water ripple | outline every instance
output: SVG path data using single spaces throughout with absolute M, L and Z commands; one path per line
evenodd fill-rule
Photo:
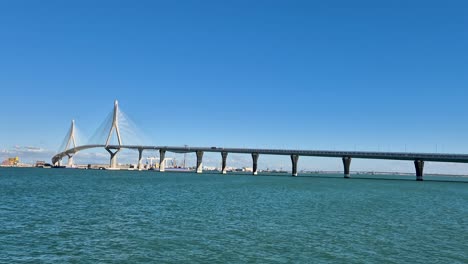
M 273 263 L 355 263 L 372 262 L 399 263 L 403 262 L 426 263 L 468 263 L 466 242 L 468 237 L 468 191 L 466 184 L 441 182 L 383 181 L 356 179 L 349 180 L 306 177 L 259 177 L 236 175 L 203 175 L 178 173 L 82 171 L 78 170 L 2 169 L 0 180 L 0 262 L 37 262 L 52 263 L 75 262 L 152 262 L 173 263 L 190 262 L 241 263 L 250 262 Z

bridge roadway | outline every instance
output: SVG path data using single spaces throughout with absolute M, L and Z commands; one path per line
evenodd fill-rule
M 272 155 L 290 155 L 292 164 L 292 172 L 293 176 L 297 176 L 297 165 L 299 156 L 330 157 L 342 158 L 344 167 L 344 174 L 345 178 L 349 178 L 349 171 L 351 158 L 372 159 L 401 160 L 409 160 L 414 161 L 416 172 L 416 180 L 422 180 L 423 174 L 424 161 L 463 163 L 468 163 L 468 154 L 462 154 L 423 153 L 403 152 L 379 152 L 357 151 L 340 151 L 318 150 L 301 150 L 279 149 L 230 148 L 214 147 L 188 147 L 166 146 L 119 145 L 97 145 L 85 145 L 72 148 L 57 154 L 52 159 L 52 164 L 59 165 L 63 157 L 68 156 L 70 165 L 73 155 L 80 151 L 93 148 L 104 148 L 111 154 L 111 168 L 116 168 L 116 154 L 121 149 L 133 149 L 139 151 L 138 167 L 141 168 L 142 162 L 142 152 L 145 150 L 159 150 L 160 154 L 160 172 L 165 170 L 164 158 L 166 152 L 183 153 L 189 153 L 193 152 L 197 154 L 197 172 L 202 173 L 202 158 L 204 152 L 216 152 L 221 153 L 222 159 L 222 173 L 226 173 L 226 159 L 228 153 L 236 153 L 251 154 L 253 161 L 253 174 L 257 175 L 257 162 L 259 154 Z

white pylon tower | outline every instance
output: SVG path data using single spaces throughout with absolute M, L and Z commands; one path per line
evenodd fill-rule
M 118 102 L 116 99 L 114 103 L 113 119 L 111 127 L 106 141 L 106 146 L 109 146 L 110 141 L 112 137 L 113 130 L 115 129 L 115 131 L 117 138 L 119 146 L 123 145 L 122 144 L 122 143 L 119 126 L 119 121 L 118 117 L 119 113 Z
M 111 127 L 106 142 L 105 147 L 106 145 L 106 149 L 110 155 L 110 169 L 118 169 L 117 166 L 117 154 L 120 150 L 120 146 L 122 146 L 122 142 L 120 133 L 119 124 L 119 118 L 118 120 L 119 113 L 118 102 L 119 101 L 115 100 L 114 105 L 113 118 Z M 117 137 L 119 147 L 115 148 L 113 146 L 114 151 L 112 151 L 110 147 L 110 143 L 114 129 Z
M 65 151 L 72 147 L 73 145 L 73 148 L 76 148 L 75 128 L 75 120 L 72 120 L 69 134 L 67 142 L 63 151 Z M 71 152 L 67 154 L 68 158 L 68 167 L 73 167 L 73 155 L 76 153 Z M 56 165 L 61 166 L 62 164 L 61 160 L 60 159 Z
M 67 143 L 63 151 L 65 151 L 69 149 L 70 145 L 73 145 L 73 148 L 75 148 L 77 147 L 75 135 L 75 120 L 72 120 L 71 124 L 70 133 Z

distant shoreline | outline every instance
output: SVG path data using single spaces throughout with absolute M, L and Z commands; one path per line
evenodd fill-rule
M 375 175 L 379 176 L 386 175 L 406 176 L 411 177 L 415 176 L 415 173 L 403 172 L 390 172 L 368 171 L 351 171 L 351 175 L 366 175 L 370 176 Z M 338 171 L 299 171 L 299 175 L 302 174 L 314 174 L 318 175 L 322 174 L 329 175 L 334 175 L 341 174 L 344 172 Z M 468 178 L 468 174 L 451 174 L 431 173 L 427 173 L 423 175 L 425 176 L 448 177 L 453 177 Z M 23 165 L 16 166 L 4 165 L 0 165 L 0 168 L 28 168 L 41 169 L 28 164 L 21 164 Z M 263 170 L 259 170 L 259 173 L 268 174 L 268 173 L 275 174 L 286 174 L 291 173 L 290 171 L 268 170 L 270 171 Z M 234 171 L 228 171 L 228 173 L 248 173 L 250 172 Z M 218 170 L 204 170 L 204 172 L 221 172 Z M 72 169 L 85 169 L 84 165 Z M 167 172 L 179 172 L 176 170 L 171 170 L 168 168 Z M 121 170 L 125 171 L 129 168 L 125 167 L 122 167 Z M 194 172 L 194 170 L 187 170 L 187 172 Z M 97 168 L 93 168 L 93 170 L 97 170 Z

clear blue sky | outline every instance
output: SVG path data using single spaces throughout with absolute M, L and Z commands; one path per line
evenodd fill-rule
M 0 151 L 6 153 L 14 147 L 32 146 L 55 151 L 62 141 L 71 119 L 75 119 L 79 128 L 89 137 L 112 109 L 114 99 L 118 99 L 123 110 L 151 140 L 152 144 L 175 145 L 320 149 L 381 150 L 404 151 L 405 143 L 408 151 L 439 151 L 468 153 L 468 2 L 462 1 L 98 1 L 1 1 L 0 6 Z

